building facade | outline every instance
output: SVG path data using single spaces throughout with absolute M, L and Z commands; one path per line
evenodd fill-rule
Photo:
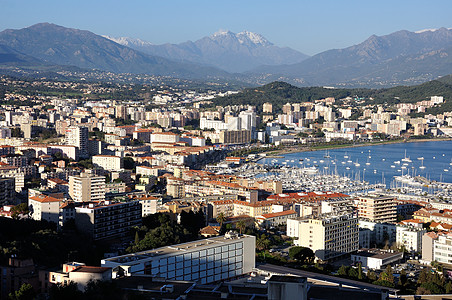
M 97 176 L 84 173 L 77 176 L 69 176 L 69 194 L 74 201 L 79 202 L 96 201 L 100 201 L 105 200 L 106 187 L 105 178 L 104 176 Z
M 238 235 L 234 233 L 227 233 L 226 235 L 217 237 L 164 247 L 152 250 L 104 259 L 100 262 L 103 267 L 110 267 L 114 269 L 118 267 L 124 268 L 127 276 L 145 274 L 172 280 L 178 280 L 193 281 L 203 283 L 210 283 L 250 273 L 255 266 L 255 237 L 246 235 Z

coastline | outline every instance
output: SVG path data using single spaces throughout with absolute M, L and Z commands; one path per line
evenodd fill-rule
M 428 139 L 412 139 L 404 140 L 373 142 L 368 142 L 361 144 L 336 145 L 329 145 L 327 144 L 319 146 L 312 147 L 306 146 L 299 146 L 295 148 L 291 148 L 278 150 L 269 150 L 272 154 L 264 156 L 267 158 L 280 158 L 286 154 L 306 152 L 322 150 L 329 149 L 339 149 L 360 147 L 371 146 L 383 145 L 390 144 L 411 143 L 418 142 L 429 142 L 448 141 L 452 141 L 452 138 L 432 138 Z M 261 153 L 267 153 L 266 151 Z

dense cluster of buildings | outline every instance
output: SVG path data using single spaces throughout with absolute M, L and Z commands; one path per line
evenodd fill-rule
M 260 108 L 244 105 L 204 108 L 215 95 L 211 93 L 201 94 L 189 92 L 185 96 L 167 91 L 155 93 L 151 101 L 159 108 L 149 108 L 140 102 L 96 101 L 73 99 L 39 98 L 34 107 L 3 106 L 0 111 L 5 117 L 0 123 L 0 217 L 12 217 L 11 209 L 20 202 L 27 203 L 29 211 L 26 217 L 55 223 L 60 231 L 70 220 L 88 239 L 108 241 L 127 237 L 132 229 L 140 226 L 144 216 L 161 212 L 170 214 L 177 219 L 183 211 L 202 211 L 206 218 L 206 227 L 199 233 L 208 239 L 105 258 L 100 268 L 73 262 L 63 265 L 63 270 L 47 272 L 41 282 L 59 283 L 78 282 L 83 288 L 89 280 L 107 280 L 118 277 L 150 276 L 171 281 L 194 281 L 200 284 L 209 284 L 240 277 L 254 271 L 256 237 L 229 232 L 220 237 L 221 225 L 242 231 L 241 226 L 280 230 L 293 239 L 294 245 L 310 248 L 318 261 L 330 262 L 346 256 L 370 269 L 379 269 L 401 259 L 403 250 L 428 262 L 452 263 L 452 204 L 429 201 L 400 200 L 393 196 L 378 192 L 360 196 L 353 196 L 327 191 L 285 193 L 279 180 L 264 180 L 201 170 L 208 163 L 221 160 L 223 165 L 231 168 L 247 162 L 245 157 L 227 157 L 226 152 L 259 140 L 261 144 L 304 143 L 314 140 L 330 141 L 336 139 L 371 139 L 377 134 L 396 136 L 403 134 L 423 135 L 429 132 L 436 135 L 452 133 L 446 126 L 452 123 L 452 114 L 411 118 L 407 115 L 413 111 L 422 112 L 445 101 L 440 96 L 414 104 L 399 104 L 395 112 L 381 106 L 357 108 L 336 105 L 333 97 L 307 103 L 288 103 L 282 106 L 282 113 L 274 111 L 272 104 L 266 103 Z M 33 262 L 12 259 L 8 268 L 32 269 Z M 24 101 L 22 95 L 6 94 L 7 100 Z M 295 279 L 297 287 L 306 290 L 303 280 Z M 274 287 L 281 283 L 275 279 Z

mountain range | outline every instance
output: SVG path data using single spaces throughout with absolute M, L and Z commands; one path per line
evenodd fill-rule
M 262 65 L 272 65 L 293 64 L 305 60 L 308 56 L 300 52 L 287 47 L 282 48 L 274 45 L 261 35 L 253 32 L 245 31 L 236 34 L 230 31 L 220 31 L 210 36 L 204 37 L 194 42 L 190 41 L 178 44 L 169 44 L 157 45 L 138 39 L 133 39 L 125 37 L 118 38 L 106 37 L 116 42 L 147 54 L 164 57 L 173 60 L 194 62 L 214 66 L 232 73 L 242 72 L 251 70 Z
M 303 86 L 316 85 L 343 85 L 347 86 L 374 85 L 388 86 L 400 84 L 415 84 L 438 78 L 438 77 L 452 73 L 452 29 L 441 28 L 437 30 L 429 30 L 417 32 L 400 31 L 384 36 L 372 36 L 360 44 L 343 49 L 328 50 L 313 56 L 297 64 L 273 67 L 269 66 L 262 67 L 253 71 L 254 74 L 269 74 L 265 81 L 270 82 L 283 76 L 290 82 Z
M 277 80 L 284 81 L 300 86 L 311 86 L 378 87 L 419 84 L 452 73 L 452 30 L 444 28 L 416 32 L 400 31 L 384 36 L 372 36 L 359 44 L 342 49 L 333 49 L 309 57 L 293 49 L 276 46 L 259 34 L 245 31 L 236 34 L 229 31 L 221 31 L 193 42 L 189 41 L 179 44 L 155 45 L 146 41 L 124 37 L 114 38 L 98 35 L 88 31 L 69 28 L 47 23 L 42 23 L 16 30 L 8 29 L 0 32 L 0 69 L 13 66 L 20 67 L 67 66 L 121 73 L 145 74 L 192 79 L 234 81 L 241 81 L 251 85 L 264 84 Z

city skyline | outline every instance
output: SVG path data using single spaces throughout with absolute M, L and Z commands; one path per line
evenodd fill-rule
M 94 2 L 81 1 L 74 3 L 47 1 L 38 2 L 1 0 L 2 10 L 0 14 L 0 30 L 24 28 L 37 23 L 47 22 L 73 28 L 88 30 L 101 35 L 138 38 L 155 44 L 174 43 L 181 43 L 189 40 L 193 41 L 211 35 L 220 30 L 229 30 L 237 33 L 245 30 L 261 34 L 275 45 L 290 47 L 309 55 L 313 55 L 326 50 L 344 48 L 361 42 L 374 34 L 379 36 L 402 30 L 416 31 L 452 26 L 447 14 L 452 7 L 452 2 L 440 0 L 431 2 L 413 1 L 366 3 L 354 1 L 342 1 L 338 3 L 331 1 L 308 2 L 304 1 L 285 1 L 281 3 L 250 1 L 243 3 L 236 1 L 229 1 L 225 3 L 200 1 L 186 3 L 182 1 L 155 1 L 151 2 L 139 1 L 132 5 L 125 5 L 118 1 L 111 1 L 108 6 L 104 1 Z

